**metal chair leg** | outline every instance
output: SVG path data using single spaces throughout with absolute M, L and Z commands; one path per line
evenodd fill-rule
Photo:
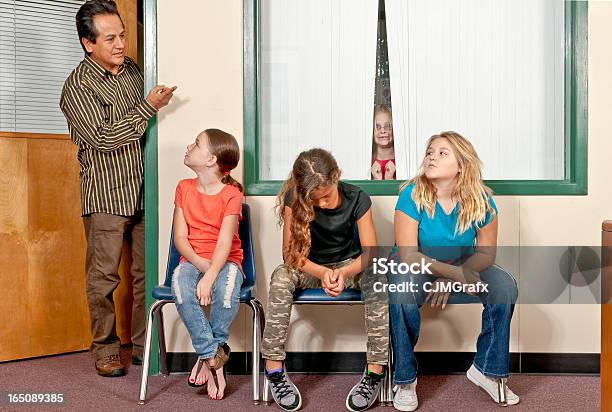
M 379 402 L 380 406 L 387 406 L 387 383 L 386 374 L 381 383 L 381 385 L 379 391 Z
M 270 393 L 269 382 L 265 377 L 265 361 L 264 363 L 264 370 L 262 398 L 262 404 L 268 406 L 270 405 L 270 399 L 269 397 Z M 261 320 L 261 324 L 262 340 L 263 338 L 263 334 L 265 326 L 265 312 L 263 311 L 263 307 L 261 307 L 261 309 L 262 315 L 260 319 Z
M 263 336 L 265 325 L 266 320 L 265 319 L 265 313 L 262 303 L 257 300 L 255 300 L 255 301 L 259 308 L 260 316 L 259 320 L 260 320 L 260 329 L 261 338 L 263 338 Z
M 268 380 L 264 377 L 263 385 L 262 402 L 263 405 L 270 405 L 269 396 L 269 392 L 270 392 L 269 388 L 269 384 Z
M 385 407 L 387 406 L 387 391 L 386 387 L 387 385 L 386 381 L 386 377 L 382 383 L 379 393 L 379 402 L 380 406 Z
M 265 326 L 265 312 L 262 304 L 257 300 L 253 300 L 258 309 L 259 313 L 259 345 L 257 353 L 258 357 L 258 362 L 261 358 L 261 343 L 263 338 L 263 334 Z M 269 396 L 269 384 L 264 375 L 263 384 L 263 395 L 260 404 L 266 405 L 270 405 Z M 257 370 L 257 375 L 259 380 L 260 372 L 260 367 L 258 363 Z
M 158 341 L 160 357 L 160 373 L 167 376 L 169 375 L 169 371 L 167 359 L 167 355 L 164 324 L 163 317 L 163 309 L 162 311 L 164 305 L 160 305 L 155 313 L 157 319 L 158 331 Z
M 250 299 L 249 304 L 253 312 L 252 343 L 252 374 L 253 396 L 253 405 L 259 405 L 260 401 L 260 386 L 259 382 L 260 358 L 261 326 L 261 316 L 263 316 L 263 311 L 260 303 L 255 299 Z
M 498 381 L 498 395 L 499 403 L 502 407 L 506 407 L 508 406 L 507 399 L 507 379 L 505 378 L 499 378 Z
M 157 309 L 171 301 L 156 301 L 150 306 L 147 316 L 145 343 L 143 360 L 141 378 L 139 398 L 138 404 L 143 405 L 145 404 L 146 395 L 148 379 L 148 372 L 150 363 L 153 321 L 154 314 Z
M 391 406 L 393 398 L 392 383 L 392 349 L 389 343 L 387 367 L 386 373 L 381 385 L 379 395 L 379 400 L 380 406 Z

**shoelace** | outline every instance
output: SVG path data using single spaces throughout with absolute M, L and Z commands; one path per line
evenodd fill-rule
M 357 390 L 356 389 L 355 393 L 363 396 L 367 401 L 372 396 L 373 390 L 380 380 L 380 379 L 369 375 L 365 375 L 362 379 Z
M 277 381 L 270 380 L 270 382 L 273 386 L 273 390 L 277 393 L 279 399 L 281 399 L 286 396 L 294 393 L 291 389 L 291 387 L 283 375 L 283 376 Z

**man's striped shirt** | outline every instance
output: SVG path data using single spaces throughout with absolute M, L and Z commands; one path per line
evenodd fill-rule
M 78 160 L 80 164 L 81 196 L 81 206 L 82 216 L 94 213 L 106 213 L 125 216 L 131 216 L 144 207 L 143 194 L 143 137 L 148 121 L 157 111 L 143 97 L 143 77 L 137 65 L 127 57 L 115 76 L 92 59 L 88 55 L 76 68 L 65 82 L 60 101 L 60 107 L 66 117 L 72 141 L 78 146 Z

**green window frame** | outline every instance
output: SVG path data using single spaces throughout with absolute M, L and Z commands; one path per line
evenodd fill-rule
M 580 1 L 566 1 L 565 8 L 565 134 L 565 178 L 561 180 L 486 180 L 486 184 L 498 195 L 587 195 L 587 169 L 588 155 L 587 151 L 588 131 L 587 90 L 587 49 L 588 3 Z M 259 0 L 243 0 L 243 20 L 244 43 L 243 47 L 244 113 L 244 180 L 245 194 L 252 196 L 267 196 L 276 195 L 280 189 L 281 180 L 260 180 L 259 144 L 260 134 L 259 111 L 259 84 L 260 4 Z M 369 195 L 396 195 L 402 182 L 396 181 L 348 180 L 364 189 Z

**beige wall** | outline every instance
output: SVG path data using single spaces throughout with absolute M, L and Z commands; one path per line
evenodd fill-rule
M 192 174 L 182 163 L 185 147 L 203 128 L 216 127 L 232 133 L 242 144 L 242 1 L 182 0 L 179 5 L 169 0 L 158 0 L 158 74 L 160 83 L 177 84 L 179 88 L 172 104 L 159 118 L 159 161 L 160 269 L 165 267 L 174 190 L 177 181 Z M 590 1 L 589 15 L 589 195 L 576 197 L 499 196 L 495 198 L 501 212 L 500 245 L 599 245 L 601 220 L 612 217 L 612 163 L 607 159 L 612 151 L 612 138 L 607 122 L 612 110 L 612 57 L 608 42 L 612 35 L 612 2 Z M 521 305 L 516 310 L 512 326 L 511 350 L 529 352 L 599 352 L 600 314 L 598 305 Z M 301 307 L 294 310 L 287 348 L 291 351 L 363 351 L 365 342 L 361 306 L 331 309 L 318 307 Z M 448 307 L 444 312 L 425 310 L 419 349 L 430 351 L 473 351 L 480 322 L 480 308 L 474 307 Z M 265 305 L 270 273 L 280 261 L 280 233 L 274 222 L 272 197 L 248 197 L 247 202 L 252 206 L 257 270 L 259 275 L 256 294 Z M 374 214 L 379 240 L 392 243 L 392 212 L 396 197 L 374 197 Z M 170 309 L 166 319 L 168 330 L 168 348 L 172 351 L 192 351 L 190 341 L 174 310 Z M 250 311 L 242 309 L 232 328 L 230 344 L 235 351 L 250 350 Z M 160 282 L 165 275 L 160 271 Z

